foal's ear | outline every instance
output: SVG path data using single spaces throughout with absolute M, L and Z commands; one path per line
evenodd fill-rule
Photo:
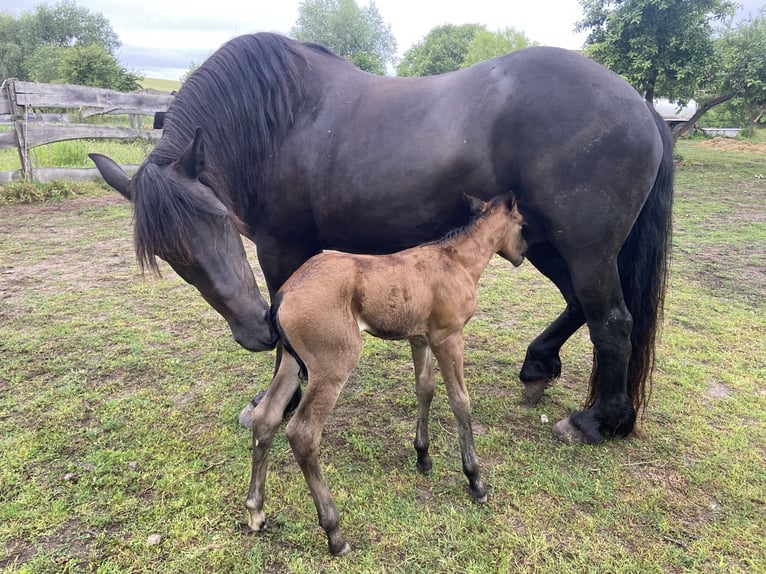
M 185 175 L 196 180 L 205 168 L 204 147 L 202 128 L 198 126 L 195 131 L 194 139 L 185 150 L 177 162 L 177 164 Z
M 485 202 L 480 199 L 465 192 L 462 192 L 462 196 L 463 200 L 469 208 L 470 212 L 473 214 L 478 214 L 483 211 L 485 206 Z

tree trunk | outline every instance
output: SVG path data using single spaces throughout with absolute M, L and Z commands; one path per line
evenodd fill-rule
M 701 103 L 694 115 L 687 121 L 677 125 L 672 129 L 672 133 L 674 140 L 677 140 L 678 138 L 692 130 L 697 121 L 708 111 L 714 107 L 734 98 L 736 94 L 732 92 L 733 93 L 726 93 Z

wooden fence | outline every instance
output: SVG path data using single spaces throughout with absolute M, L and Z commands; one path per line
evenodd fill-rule
M 161 129 L 143 129 L 142 116 L 153 116 L 158 112 L 165 112 L 173 101 L 173 95 L 144 92 L 125 93 L 104 89 L 67 85 L 43 84 L 13 80 L 5 80 L 0 89 L 0 123 L 12 125 L 11 131 L 0 131 L 0 148 L 17 147 L 21 169 L 8 172 L 0 172 L 0 183 L 23 179 L 44 181 L 96 178 L 98 174 L 96 169 L 36 168 L 31 165 L 29 150 L 39 146 L 59 141 L 82 139 L 141 139 L 153 142 L 161 137 Z M 80 118 L 109 114 L 130 115 L 130 127 L 106 126 L 71 123 L 72 111 Z M 127 171 L 138 166 L 123 166 Z

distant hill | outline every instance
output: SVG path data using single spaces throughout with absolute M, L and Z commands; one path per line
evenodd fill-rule
M 143 89 L 152 89 L 165 92 L 177 91 L 181 86 L 181 82 L 177 81 L 151 78 L 146 78 L 138 82 Z

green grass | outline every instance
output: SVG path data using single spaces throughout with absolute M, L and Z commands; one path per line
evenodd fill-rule
M 527 264 L 516 270 L 496 258 L 482 279 L 479 311 L 467 328 L 466 374 L 473 404 L 477 447 L 490 500 L 483 507 L 470 502 L 461 470 L 454 422 L 441 384 L 431 414 L 433 473 L 427 478 L 416 473 L 413 447 L 415 405 L 408 345 L 367 338 L 364 355 L 324 432 L 322 461 L 353 553 L 331 560 L 306 485 L 281 431 L 272 449 L 267 484 L 268 530 L 248 535 L 241 526 L 248 479 L 250 435 L 235 423 L 239 408 L 270 380 L 273 354 L 248 354 L 235 345 L 223 320 L 187 285 L 165 266 L 162 280 L 141 279 L 132 256 L 130 206 L 114 193 L 47 204 L 0 207 L 0 567 L 9 572 L 292 572 L 296 573 L 399 572 L 554 572 L 559 573 L 766 572 L 763 533 L 766 529 L 766 362 L 766 260 L 764 154 L 708 150 L 698 140 L 679 143 L 674 262 L 652 398 L 639 438 L 595 447 L 572 447 L 555 442 L 550 427 L 582 402 L 591 359 L 587 333 L 579 331 L 563 349 L 564 373 L 536 409 L 521 408 L 517 375 L 527 343 L 563 308 L 559 294 Z
M 152 89 L 167 92 L 177 91 L 182 86 L 180 81 L 151 78 L 146 78 L 140 81 L 141 87 L 144 89 Z

